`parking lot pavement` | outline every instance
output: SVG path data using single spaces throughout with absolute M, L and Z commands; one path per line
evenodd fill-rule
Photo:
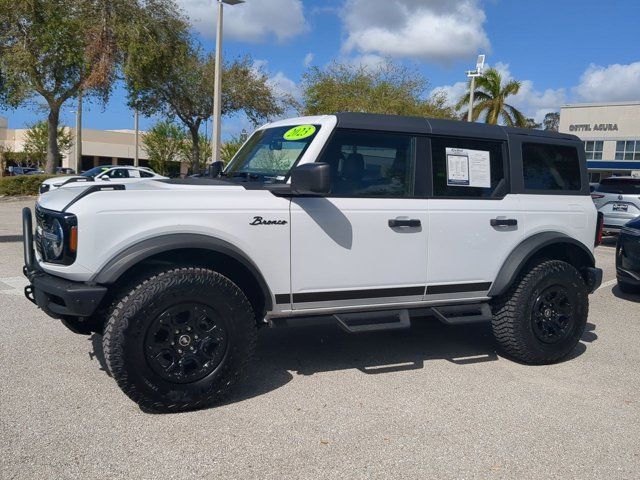
M 334 327 L 261 330 L 256 360 L 247 379 L 225 405 L 201 411 L 171 415 L 146 415 L 124 395 L 106 373 L 98 336 L 84 337 L 73 334 L 30 304 L 20 293 L 21 244 L 0 241 L 0 478 L 57 478 L 350 478 L 640 478 L 640 297 L 624 296 L 611 281 L 615 278 L 613 242 L 596 250 L 597 262 L 605 271 L 603 287 L 592 296 L 588 328 L 570 359 L 557 365 L 536 367 L 521 365 L 498 356 L 487 325 L 447 327 L 429 319 L 417 320 L 410 332 L 349 335 Z M 28 202 L 0 202 L 1 235 L 19 235 L 19 209 Z

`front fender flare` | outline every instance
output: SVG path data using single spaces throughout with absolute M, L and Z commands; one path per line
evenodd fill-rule
M 529 260 L 542 249 L 553 244 L 562 244 L 574 246 L 581 249 L 582 253 L 585 253 L 590 262 L 589 267 L 595 267 L 595 259 L 592 252 L 582 243 L 575 239 L 559 232 L 542 232 L 527 238 L 517 245 L 504 262 L 487 296 L 497 296 L 503 294 L 515 280 Z
M 140 242 L 128 247 L 109 260 L 90 281 L 99 284 L 111 284 L 117 281 L 120 276 L 130 268 L 149 257 L 168 251 L 182 249 L 202 249 L 226 255 L 241 263 L 253 275 L 260 287 L 264 296 L 267 311 L 271 310 L 273 305 L 272 295 L 263 275 L 251 259 L 242 251 L 230 243 L 217 238 L 201 234 L 177 233 L 158 236 Z

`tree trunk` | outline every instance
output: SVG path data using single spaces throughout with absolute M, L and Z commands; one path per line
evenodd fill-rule
M 58 165 L 59 153 L 57 135 L 58 137 L 58 130 L 60 110 L 60 105 L 49 103 L 50 111 L 48 117 L 48 133 L 47 150 L 45 172 L 49 174 L 55 173 L 55 169 Z
M 192 173 L 196 174 L 200 173 L 200 156 L 199 133 L 199 128 L 194 126 L 189 128 L 192 139 L 191 157 L 192 163 Z

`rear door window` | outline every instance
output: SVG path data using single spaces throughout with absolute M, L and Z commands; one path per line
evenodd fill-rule
M 503 155 L 503 142 L 449 137 L 432 137 L 431 142 L 433 169 L 433 192 L 435 197 L 460 198 L 501 198 L 508 192 Z
M 525 190 L 534 190 L 547 191 L 554 190 L 581 191 L 581 180 L 579 159 L 577 149 L 573 146 L 525 142 L 522 146 L 523 172 Z

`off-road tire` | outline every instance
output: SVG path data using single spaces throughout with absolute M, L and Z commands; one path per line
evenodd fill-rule
M 493 303 L 493 311 L 492 328 L 494 336 L 500 347 L 507 355 L 518 361 L 529 364 L 549 364 L 557 362 L 574 350 L 585 329 L 588 315 L 588 293 L 584 280 L 576 268 L 566 262 L 555 260 L 548 260 L 534 266 L 519 276 L 507 293 L 497 298 Z M 549 344 L 540 340 L 534 331 L 533 310 L 536 301 L 546 288 L 552 287 L 557 284 L 565 288 L 570 298 L 572 308 L 571 323 L 564 338 L 557 343 Z
M 206 407 L 219 402 L 231 389 L 245 369 L 254 352 L 257 339 L 257 328 L 253 311 L 250 303 L 242 291 L 228 278 L 210 269 L 189 267 L 181 267 L 155 273 L 124 294 L 111 313 L 104 329 L 103 348 L 108 368 L 122 390 L 145 411 L 164 412 L 176 412 Z M 150 326 L 161 313 L 172 306 L 187 301 L 197 302 L 215 310 L 227 331 L 227 346 L 224 357 L 216 369 L 203 378 L 187 383 L 172 382 L 160 376 L 151 366 L 143 351 L 144 339 Z
M 640 286 L 633 285 L 622 281 L 617 280 L 619 281 L 617 283 L 619 288 L 623 293 L 632 294 L 640 294 Z

